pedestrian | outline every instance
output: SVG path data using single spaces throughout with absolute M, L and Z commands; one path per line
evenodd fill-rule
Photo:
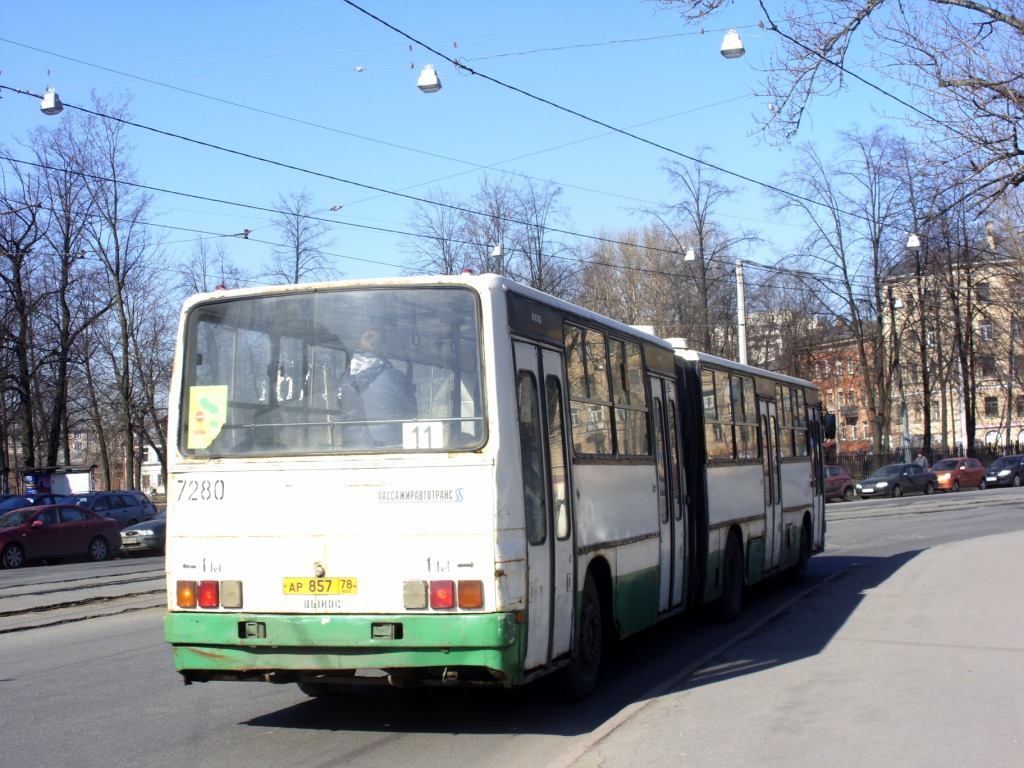
M 923 468 L 927 469 L 928 465 L 928 461 L 923 453 L 919 452 L 914 462 L 914 463 Z

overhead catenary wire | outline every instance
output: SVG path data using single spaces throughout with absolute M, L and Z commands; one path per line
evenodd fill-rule
M 116 183 L 129 187 L 157 193 L 216 203 L 264 213 L 279 214 L 280 210 L 271 207 L 222 199 L 198 194 L 168 189 L 119 179 Z M 575 263 L 669 277 L 680 277 L 680 272 L 633 266 L 582 257 L 570 257 L 554 253 L 551 258 Z M 637 249 L 665 255 L 679 255 L 678 249 L 668 248 L 563 230 L 551 230 L 559 233 L 592 240 L 607 245 Z M 830 280 L 818 273 L 760 264 L 745 260 L 744 264 L 752 269 L 810 279 L 819 284 L 843 284 L 843 279 L 837 276 Z M 414 238 L 423 236 L 416 232 L 344 221 L 307 214 L 300 217 L 307 220 Z M 64 173 L 103 183 L 114 183 L 112 179 L 74 169 L 57 167 L 21 159 L 9 158 L 10 162 L 49 171 Z M 234 234 L 203 231 L 150 222 L 146 222 L 147 226 L 184 231 L 192 231 L 210 238 L 233 238 Z M 396 268 L 409 267 L 384 261 L 325 252 L 326 256 Z M 729 257 L 717 258 L 713 256 L 705 259 L 706 264 L 718 264 L 727 277 L 730 273 L 732 262 Z M 488 249 L 491 244 L 453 238 L 454 243 Z M 251 235 L 244 239 L 281 248 L 284 244 L 255 239 Z M 860 289 L 869 290 L 874 284 L 866 279 Z M 855 285 L 860 281 L 854 278 L 845 281 Z

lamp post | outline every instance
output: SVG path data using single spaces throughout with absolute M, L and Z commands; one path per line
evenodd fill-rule
M 743 274 L 743 263 L 742 259 L 737 259 L 735 263 L 736 269 L 737 291 L 737 313 L 739 363 L 747 365 L 747 349 L 745 315 L 744 279 Z
M 911 452 L 911 443 L 909 431 L 909 416 L 907 407 L 900 355 L 901 349 L 897 332 L 896 315 L 896 309 L 904 307 L 902 301 L 893 297 L 892 286 L 888 286 L 888 293 L 891 321 L 890 335 L 894 350 L 894 363 L 897 375 L 897 383 L 900 401 L 901 444 L 904 456 L 904 461 L 909 464 L 912 459 Z

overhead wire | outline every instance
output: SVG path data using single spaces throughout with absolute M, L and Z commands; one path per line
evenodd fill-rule
M 116 183 L 129 188 L 231 206 L 263 213 L 281 214 L 279 209 L 174 190 L 120 179 L 116 180 L 74 169 L 58 167 L 16 158 L 6 158 L 10 162 L 42 170 L 69 174 L 91 181 L 103 183 Z M 554 254 L 551 258 L 584 266 L 592 265 L 661 276 L 679 277 L 678 271 L 668 271 L 601 261 L 591 258 L 573 257 Z M 303 213 L 301 219 L 414 238 L 423 236 L 416 232 L 335 220 Z M 678 249 L 674 249 L 598 236 L 592 236 L 566 232 L 575 236 L 589 238 L 607 245 L 637 249 L 665 255 L 680 255 Z M 827 284 L 831 281 L 815 273 L 760 264 L 744 260 L 744 264 L 756 270 L 814 278 L 815 282 Z M 202 239 L 235 239 L 238 234 L 218 233 L 146 221 L 146 226 L 200 234 Z M 400 264 L 324 251 L 326 255 L 348 260 L 396 268 L 408 268 L 409 264 Z M 731 265 L 727 259 L 712 257 L 705 259 L 708 265 L 718 264 L 723 270 L 722 276 L 728 276 Z M 248 231 L 244 240 L 283 248 L 285 244 L 250 237 L 255 228 Z M 457 244 L 481 248 L 491 244 L 455 238 L 451 241 Z M 842 286 L 843 280 L 837 276 L 833 282 Z M 864 282 L 863 289 L 869 288 L 872 283 Z

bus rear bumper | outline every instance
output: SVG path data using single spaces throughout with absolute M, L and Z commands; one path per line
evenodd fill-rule
M 165 616 L 164 632 L 166 641 L 171 644 L 175 666 L 187 683 L 220 680 L 260 680 L 279 683 L 328 680 L 333 684 L 386 681 L 396 685 L 463 684 L 514 686 L 523 683 L 523 646 L 526 630 L 513 613 L 421 615 L 304 615 L 171 612 Z M 353 677 L 356 670 L 383 670 L 387 675 Z

